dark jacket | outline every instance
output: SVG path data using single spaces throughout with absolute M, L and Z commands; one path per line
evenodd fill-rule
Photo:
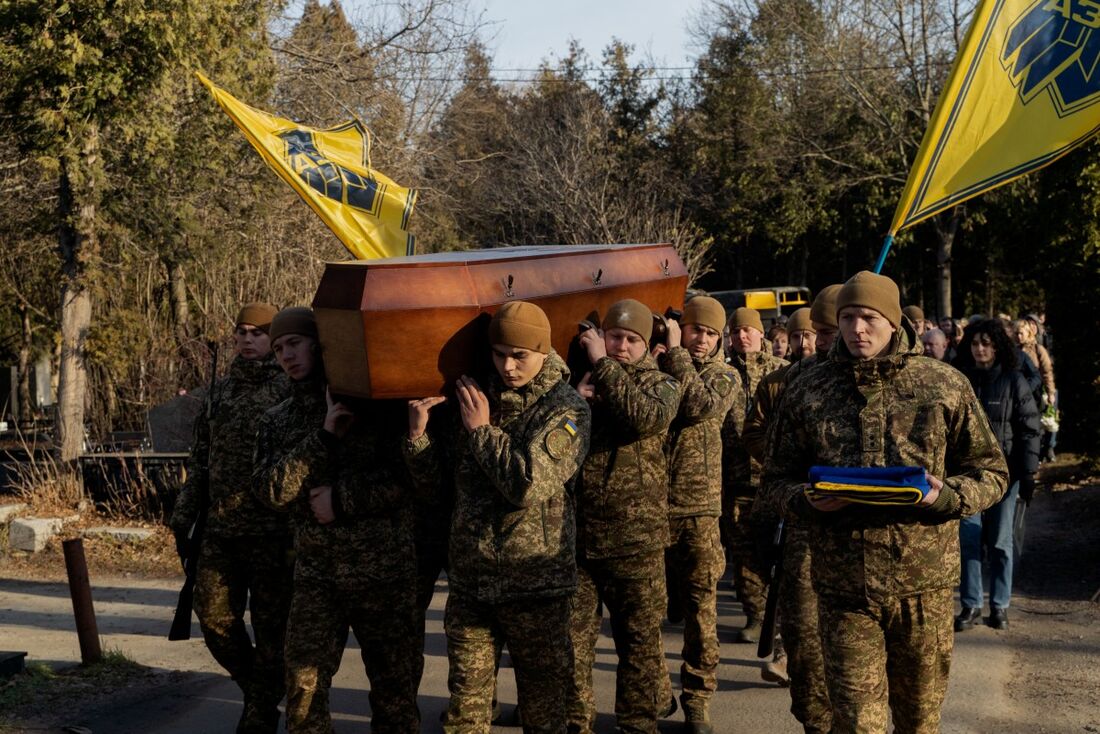
M 990 423 L 1007 459 L 1011 478 L 1015 480 L 1025 475 L 1033 474 L 1038 470 L 1040 446 L 1040 417 L 1031 389 L 1019 369 L 1005 370 L 999 363 L 988 369 L 972 368 L 966 373 L 989 419 Z
M 1019 361 L 1019 366 L 1018 371 L 1024 379 L 1033 395 L 1037 397 L 1040 393 L 1043 383 L 1042 376 L 1038 368 L 1035 363 L 1023 349 L 1017 349 L 1017 357 Z

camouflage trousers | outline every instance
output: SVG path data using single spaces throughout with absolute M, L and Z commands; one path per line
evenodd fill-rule
M 787 655 L 790 681 L 791 711 L 808 734 L 829 734 L 832 726 L 832 714 L 825 679 L 824 665 L 818 616 L 818 599 L 811 582 L 811 552 L 807 530 L 794 526 L 789 519 L 783 555 L 783 575 L 780 583 L 779 624 Z
M 207 647 L 217 661 L 241 687 L 244 697 L 244 710 L 238 731 L 244 733 L 274 732 L 279 719 L 278 705 L 284 695 L 285 679 L 283 650 L 292 583 L 291 567 L 287 557 L 291 541 L 280 542 L 265 538 L 223 538 L 207 536 L 202 543 L 195 585 L 194 606 Z M 246 629 L 244 615 L 246 603 L 249 609 L 255 644 Z
M 412 734 L 419 732 L 420 720 L 417 704 L 417 669 L 423 665 L 422 635 L 417 634 L 416 590 L 413 584 L 365 584 L 356 588 L 335 584 L 329 580 L 297 575 L 288 624 L 286 647 L 287 685 L 287 727 L 289 734 L 332 734 L 328 695 L 332 679 L 340 664 L 350 628 L 355 633 L 370 686 L 371 731 L 377 734 L 393 733 Z
M 658 714 L 668 700 L 660 701 L 660 681 L 667 680 L 660 626 L 666 603 L 663 550 L 620 558 L 578 561 L 578 587 L 573 599 L 571 623 L 575 665 L 573 685 L 566 700 L 569 730 L 570 734 L 591 734 L 597 714 L 592 679 L 596 645 L 600 630 L 603 606 L 607 606 L 617 656 L 615 709 L 619 730 L 625 734 L 656 734 Z
M 758 548 L 758 535 L 760 531 L 752 521 L 751 509 L 753 501 L 752 497 L 734 497 L 726 519 L 724 537 L 738 597 L 749 624 L 762 622 L 764 614 L 767 590 L 767 571 L 760 559 Z
M 671 545 L 665 552 L 667 591 L 671 601 L 682 613 L 684 622 L 681 675 L 682 699 L 686 711 L 697 698 L 703 707 L 717 688 L 717 670 L 720 658 L 717 631 L 717 584 L 724 571 L 725 561 L 719 537 L 718 517 L 683 517 L 670 519 Z
M 939 731 L 941 710 L 947 687 L 953 641 L 953 592 L 949 587 L 879 604 L 864 600 L 831 599 L 823 595 L 819 597 L 819 619 L 824 653 L 826 678 L 833 712 L 833 733 L 885 733 L 892 713 L 895 734 L 930 734 Z
M 503 645 L 507 644 L 515 675 L 524 732 L 530 734 L 565 734 L 566 720 L 562 704 L 573 678 L 573 652 L 569 629 L 570 597 L 560 597 L 491 604 L 481 603 L 456 590 L 448 596 L 445 619 L 449 666 L 448 685 L 451 697 L 444 731 L 448 734 L 489 734 L 498 663 Z

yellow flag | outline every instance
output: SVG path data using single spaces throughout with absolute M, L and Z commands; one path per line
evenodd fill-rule
M 979 194 L 1049 164 L 1082 143 L 1100 129 L 1100 23 L 1100 0 L 982 0 L 929 124 L 889 230 L 891 234 Z
M 269 114 L 246 105 L 215 85 L 202 74 L 196 74 L 216 100 L 270 166 L 307 202 L 358 260 L 400 256 L 413 253 L 413 236 L 406 231 L 418 192 L 400 186 L 370 166 L 368 157 L 369 135 L 359 122 L 351 121 L 329 129 L 315 130 Z

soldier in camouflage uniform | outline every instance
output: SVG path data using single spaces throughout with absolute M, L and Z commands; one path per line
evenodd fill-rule
M 991 506 L 1005 493 L 1007 465 L 983 411 L 964 375 L 944 364 L 917 356 L 915 332 L 902 318 L 897 286 L 890 279 L 864 271 L 852 277 L 838 293 L 837 312 L 841 335 L 829 360 L 806 372 L 786 388 L 777 418 L 765 471 L 765 493 L 787 513 L 808 523 L 812 553 L 812 579 L 819 596 L 819 614 L 834 732 L 887 732 L 891 710 L 896 733 L 938 732 L 952 649 L 953 590 L 961 573 L 957 521 Z M 924 466 L 932 488 L 920 505 L 905 507 L 860 506 L 837 498 L 808 499 L 804 494 L 810 466 Z
M 577 487 L 578 559 L 578 588 L 573 600 L 572 625 L 575 665 L 574 684 L 566 701 L 570 733 L 591 734 L 596 714 L 591 678 L 603 606 L 608 608 L 618 660 L 615 709 L 619 730 L 628 734 L 655 734 L 657 718 L 668 713 L 675 699 L 660 700 L 659 681 L 667 680 L 660 626 L 665 606 L 664 550 L 668 544 L 668 470 L 663 445 L 679 403 L 679 382 L 660 371 L 647 349 L 654 321 L 648 308 L 633 299 L 614 303 L 604 319 L 602 332 L 591 328 L 578 338 L 593 365 L 576 389 L 592 403 L 593 429 L 590 452 L 583 465 Z
M 818 604 L 810 576 L 811 557 L 808 527 L 797 517 L 787 517 L 782 571 L 779 593 L 779 622 L 789 679 L 792 712 L 808 734 L 828 734 L 831 730 L 832 715 L 826 685 L 818 619 Z M 795 336 L 802 330 L 815 333 L 815 353 L 767 376 L 758 388 L 752 412 L 746 421 L 743 435 L 746 447 L 756 460 L 764 462 L 776 415 L 784 392 L 792 382 L 828 356 L 836 336 L 836 296 L 842 286 L 838 284 L 822 288 L 809 310 L 800 309 L 793 314 L 789 323 Z M 761 491 L 757 497 L 753 510 L 774 515 L 780 515 L 779 507 L 757 508 L 771 496 Z M 766 678 L 774 680 L 781 672 L 774 670 L 779 660 L 765 664 Z
M 206 399 L 207 410 L 197 421 L 187 477 L 169 523 L 181 546 L 198 516 L 200 502 L 208 501 L 207 521 L 197 566 L 194 602 L 203 636 L 212 654 L 242 689 L 244 705 L 237 732 L 275 732 L 280 715 L 277 707 L 284 692 L 283 644 L 290 593 L 291 568 L 288 559 L 292 539 L 285 518 L 256 502 L 249 489 L 257 422 L 267 409 L 284 399 L 290 386 L 271 355 L 268 331 L 275 307 L 255 302 L 240 309 L 234 332 L 237 352 L 227 376 L 217 381 Z M 243 619 L 246 602 L 250 609 L 255 643 L 254 647 Z
M 411 484 L 400 455 L 404 410 L 389 416 L 380 402 L 372 402 L 357 412 L 331 399 L 326 390 L 312 311 L 304 307 L 282 310 L 272 323 L 272 347 L 292 382 L 292 396 L 267 412 L 259 425 L 252 488 L 268 506 L 290 514 L 295 530 L 296 563 L 286 645 L 288 731 L 292 734 L 330 734 L 332 730 L 327 693 L 344 651 L 349 628 L 355 632 L 370 685 L 371 731 L 411 734 L 420 730 L 416 698 L 417 672 L 423 656 L 418 646 Z
M 681 384 L 679 411 L 668 433 L 667 452 L 669 459 L 670 484 L 669 503 L 671 545 L 665 555 L 670 604 L 681 612 L 684 622 L 681 675 L 681 703 L 691 732 L 710 732 L 708 704 L 716 689 L 719 652 L 717 633 L 717 584 L 724 571 L 725 561 L 719 535 L 718 519 L 721 511 L 721 425 L 728 412 L 744 399 L 737 373 L 725 363 L 722 352 L 722 332 L 726 319 L 721 303 L 707 296 L 695 296 L 685 306 L 682 319 L 683 332 L 675 321 L 669 321 L 668 344 L 672 347 L 657 358 L 662 369 Z
M 565 734 L 566 722 L 562 701 L 573 679 L 573 653 L 569 632 L 570 599 L 576 587 L 576 527 L 571 488 L 588 448 L 592 416 L 588 405 L 569 384 L 566 363 L 552 350 L 550 324 L 545 314 L 537 305 L 518 301 L 502 305 L 488 327 L 495 373 L 484 393 L 472 378 L 462 376 L 455 387 L 462 427 L 452 437 L 454 458 L 452 466 L 441 466 L 426 428 L 428 410 L 440 397 L 410 403 L 410 433 L 404 449 L 407 463 L 418 483 L 430 485 L 441 473 L 454 474 L 456 490 L 450 537 L 449 593 L 445 621 L 448 644 L 450 703 L 444 731 L 453 734 L 485 734 L 489 732 L 497 663 L 502 646 L 507 644 L 514 667 L 524 730 L 541 734 Z
M 745 400 L 728 413 L 722 427 L 722 536 L 733 570 L 735 587 L 747 619 L 746 626 L 737 634 L 736 641 L 749 643 L 758 641 L 764 610 L 766 591 L 766 569 L 758 551 L 760 538 L 770 540 L 777 518 L 757 517 L 754 521 L 751 511 L 760 478 L 760 464 L 747 452 L 742 439 L 744 421 L 750 411 L 757 388 L 764 377 L 789 362 L 772 355 L 770 346 L 764 338 L 763 326 L 758 312 L 750 308 L 742 307 L 735 310 L 728 323 L 730 343 L 729 364 L 738 371 Z

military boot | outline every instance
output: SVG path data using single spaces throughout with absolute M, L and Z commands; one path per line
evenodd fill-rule
M 738 631 L 735 637 L 735 642 L 742 643 L 755 643 L 759 642 L 760 636 L 762 629 L 762 623 L 758 620 L 749 618 L 747 622 L 746 626 Z
M 787 657 L 783 649 L 777 648 L 772 660 L 763 664 L 761 671 L 761 676 L 764 681 L 775 683 L 782 687 L 787 687 L 791 684 L 787 668 Z
M 272 702 L 269 697 L 247 693 L 244 697 L 244 702 L 242 714 L 236 729 L 236 734 L 276 734 L 281 714 L 278 708 L 278 701 Z
M 713 734 L 714 729 L 709 720 L 709 700 L 686 696 L 681 694 L 681 703 L 685 716 L 684 732 L 688 734 Z

